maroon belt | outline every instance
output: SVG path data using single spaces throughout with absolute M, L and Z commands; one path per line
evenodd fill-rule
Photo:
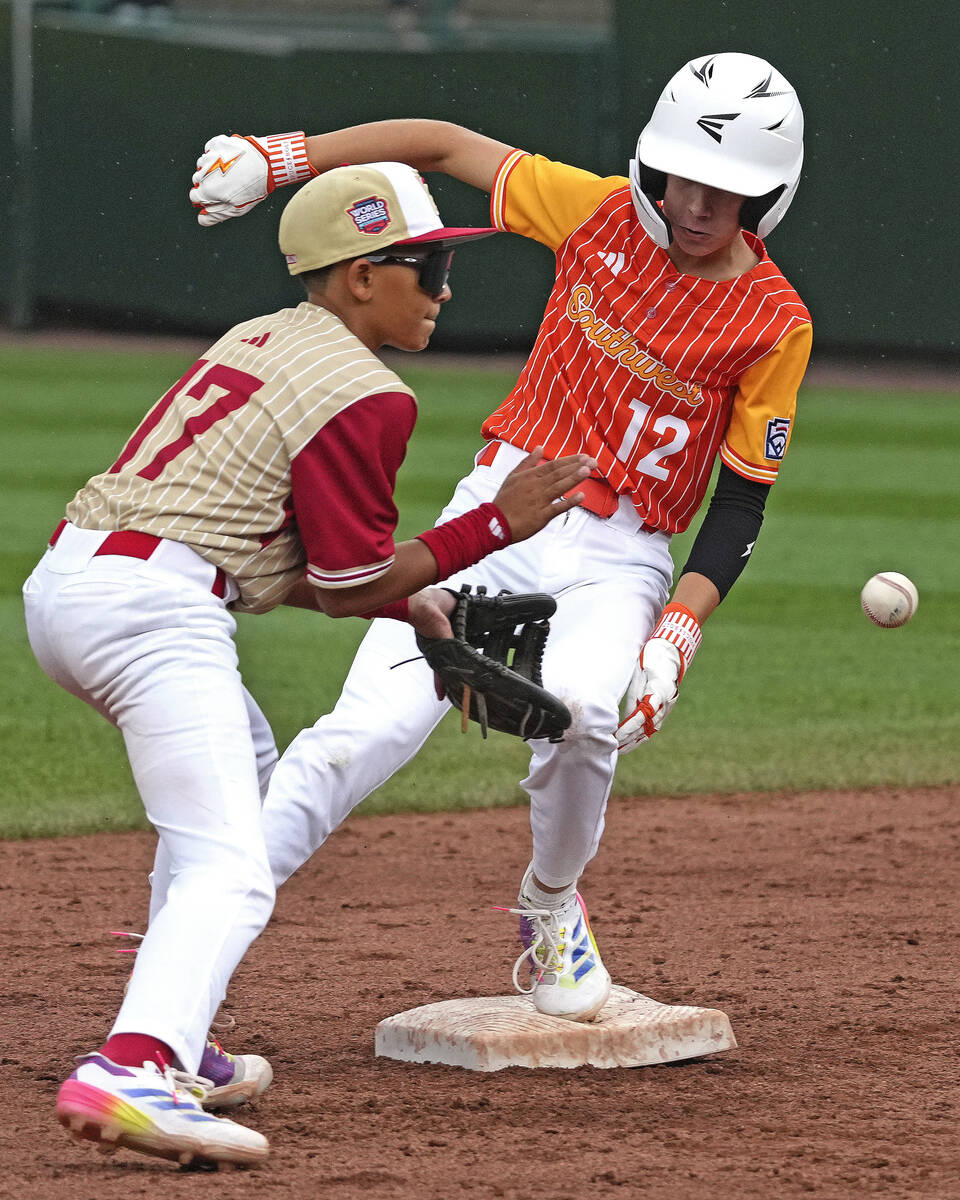
M 160 537 L 139 531 L 119 531 L 108 534 L 95 552 L 93 556 L 113 555 L 148 560 L 163 540 Z M 217 567 L 214 581 L 211 591 L 217 598 L 223 598 L 226 593 L 226 576 L 222 569 Z M 56 528 L 49 542 L 51 547 L 56 545 L 67 523 L 63 518 Z
M 618 509 L 619 495 L 606 479 L 596 476 L 590 476 L 569 490 L 583 493 L 584 497 L 581 507 L 602 518 L 609 518 Z M 489 466 L 494 460 L 500 447 L 499 443 L 491 442 L 486 445 L 477 458 L 477 465 Z M 656 532 L 655 527 L 645 523 L 641 526 L 645 531 Z

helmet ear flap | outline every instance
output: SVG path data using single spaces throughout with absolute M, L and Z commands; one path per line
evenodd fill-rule
M 666 187 L 666 173 L 652 169 L 635 157 L 630 164 L 630 184 L 633 203 L 642 226 L 654 242 L 663 249 L 667 248 L 672 240 L 672 230 L 669 222 L 663 213 L 659 203 L 664 198 Z
M 761 221 L 773 207 L 780 198 L 786 189 L 786 185 L 782 183 L 764 195 L 753 197 L 745 197 L 741 207 L 739 221 L 741 227 L 757 235 Z
M 662 201 L 665 196 L 667 177 L 665 172 L 656 170 L 648 166 L 638 159 L 640 187 L 650 199 L 656 202 Z

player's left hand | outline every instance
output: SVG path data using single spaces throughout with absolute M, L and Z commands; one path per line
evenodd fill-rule
M 526 739 L 560 740 L 571 723 L 571 714 L 563 701 L 542 687 L 541 665 L 549 628 L 548 618 L 556 611 L 556 599 L 544 593 L 519 594 L 503 591 L 491 597 L 481 585 L 474 593 L 467 584 L 455 595 L 455 607 L 450 619 L 453 637 L 430 638 L 417 634 L 417 646 L 434 672 L 438 698 L 447 698 L 461 712 L 463 733 L 470 718 L 479 723 L 486 738 L 488 727 Z
M 244 214 L 277 188 L 306 181 L 318 173 L 309 160 L 306 138 L 302 131 L 258 136 L 219 135 L 208 141 L 192 178 L 193 186 L 189 194 L 191 203 L 199 209 L 198 223 L 208 226 Z
M 410 596 L 408 603 L 408 621 L 420 636 L 430 638 L 453 638 L 453 631 L 449 618 L 453 612 L 456 604 L 456 595 L 444 588 L 430 587 Z
M 700 625 L 695 615 L 683 605 L 671 604 L 665 608 L 657 625 L 641 649 L 639 659 L 626 694 L 626 715 L 617 728 L 618 749 L 621 754 L 634 750 L 659 731 L 677 700 L 680 682 L 702 638 Z

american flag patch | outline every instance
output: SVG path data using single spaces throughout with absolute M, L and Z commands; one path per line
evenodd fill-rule
M 784 457 L 791 422 L 789 418 L 772 418 L 767 421 L 764 456 L 767 460 L 781 461 Z

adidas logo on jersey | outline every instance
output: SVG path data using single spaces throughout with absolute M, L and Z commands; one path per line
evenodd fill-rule
M 242 342 L 261 349 L 266 343 L 270 335 L 270 331 L 263 334 L 248 338 L 241 339 Z
M 625 265 L 625 254 L 621 252 L 619 253 L 608 252 L 597 255 L 611 271 L 617 277 Z

